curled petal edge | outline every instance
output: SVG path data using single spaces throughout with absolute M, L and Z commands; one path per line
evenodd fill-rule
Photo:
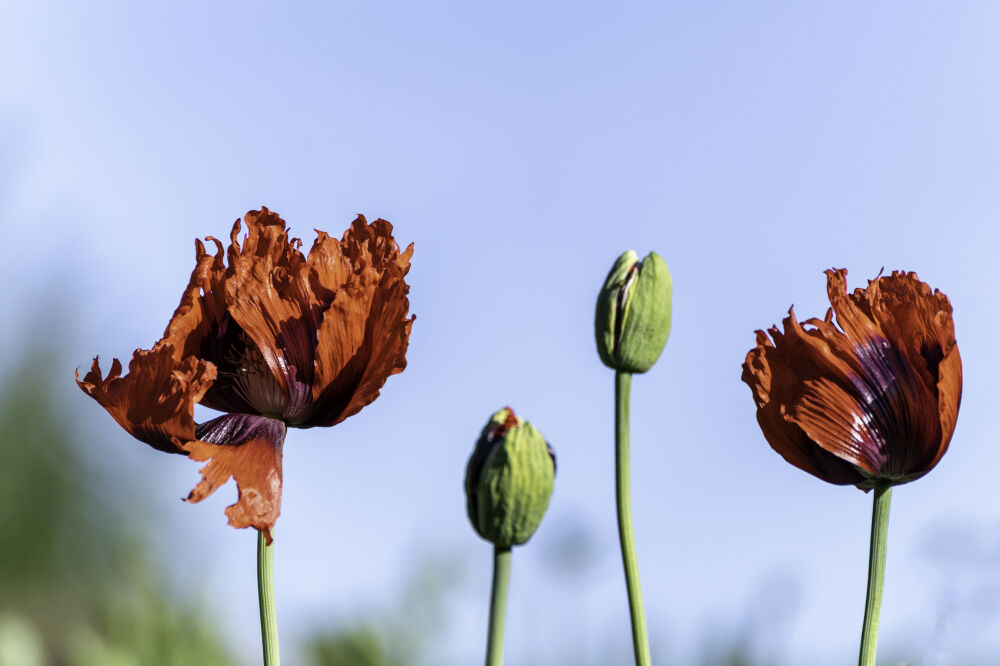
M 77 370 L 76 377 L 78 386 L 105 408 L 121 427 L 138 439 L 159 450 L 172 453 L 184 453 L 183 442 L 195 439 L 194 405 L 199 402 L 216 378 L 216 368 L 212 363 L 191 357 L 176 362 L 172 345 L 160 343 L 151 350 L 136 350 L 129 364 L 129 372 L 122 377 L 122 366 L 118 358 L 114 359 L 107 377 L 103 377 L 98 358 L 94 359 L 90 370 L 81 381 Z

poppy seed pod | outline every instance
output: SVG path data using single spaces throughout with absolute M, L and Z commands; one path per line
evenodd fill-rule
M 552 491 L 555 472 L 555 454 L 534 425 L 519 418 L 507 407 L 495 413 L 483 429 L 467 465 L 465 485 L 469 518 L 478 534 L 498 547 L 507 548 L 525 543 L 536 531 L 546 511 Z
M 665 262 L 657 253 L 651 251 L 640 263 L 635 252 L 630 250 L 620 256 L 609 273 L 597 299 L 595 323 L 595 334 L 599 356 L 605 365 L 619 372 L 643 373 L 649 370 L 660 357 L 669 336 L 671 320 L 672 278 Z

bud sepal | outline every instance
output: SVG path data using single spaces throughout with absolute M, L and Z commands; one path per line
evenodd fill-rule
M 656 363 L 664 348 L 670 333 L 672 301 L 672 278 L 664 259 L 652 251 L 640 262 L 635 251 L 629 250 L 618 258 L 608 275 L 597 299 L 595 322 L 595 334 L 599 356 L 605 365 L 617 371 L 635 373 L 645 373 Z
M 501 548 L 524 544 L 536 531 L 548 506 L 553 487 L 555 471 L 555 454 L 537 429 L 531 423 L 517 417 L 509 407 L 496 412 L 483 429 L 467 466 L 465 482 L 468 516 L 479 536 Z

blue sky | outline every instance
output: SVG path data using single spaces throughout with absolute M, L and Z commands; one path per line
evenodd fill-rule
M 0 34 L 0 223 L 8 240 L 0 249 L 1 305 L 12 321 L 42 319 L 72 365 L 129 353 L 158 339 L 193 266 L 193 238 L 227 234 L 234 219 L 263 204 L 280 213 L 308 246 L 317 227 L 338 236 L 358 212 L 391 220 L 401 244 L 414 243 L 410 310 L 416 314 L 406 372 L 389 380 L 380 400 L 336 428 L 289 433 L 285 449 L 285 492 L 275 560 L 282 634 L 390 605 L 416 558 L 442 554 L 467 576 L 438 655 L 441 664 L 479 661 L 484 637 L 490 554 L 463 516 L 462 473 L 478 430 L 493 411 L 508 403 L 545 433 L 559 454 L 559 474 L 549 513 L 531 544 L 515 552 L 508 648 L 512 663 L 546 663 L 546 650 L 621 648 L 601 663 L 627 663 L 629 630 L 613 520 L 612 375 L 597 359 L 592 334 L 593 300 L 612 261 L 625 248 L 664 255 L 675 280 L 673 332 L 658 366 L 633 382 L 633 485 L 637 541 L 655 652 L 684 663 L 714 628 L 759 627 L 760 649 L 792 663 L 842 664 L 854 659 L 863 603 L 871 497 L 821 482 L 785 464 L 764 442 L 739 368 L 755 331 L 779 321 L 792 303 L 801 318 L 826 312 L 824 268 L 847 267 L 852 288 L 884 269 L 909 269 L 951 297 L 964 367 L 964 397 L 952 448 L 931 475 L 894 493 L 881 643 L 884 651 L 927 664 L 973 662 L 999 650 L 996 599 L 1000 545 L 993 391 L 998 362 L 993 274 L 1000 239 L 996 224 L 1000 201 L 1000 7 L 992 3 L 479 3 L 215 4 L 66 2 L 8 4 Z M 113 470 L 145 480 L 148 502 L 168 526 L 158 537 L 179 581 L 213 591 L 228 632 L 250 658 L 257 650 L 252 534 L 227 529 L 222 511 L 236 493 L 228 487 L 197 507 L 177 502 L 197 482 L 197 464 L 138 445 L 71 384 L 67 366 L 66 410 L 80 418 L 82 442 Z M 0 337 L 5 356 L 16 357 L 27 332 L 8 323 Z M 587 555 L 565 576 L 556 553 L 585 547 Z

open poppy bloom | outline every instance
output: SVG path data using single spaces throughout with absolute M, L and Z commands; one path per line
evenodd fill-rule
M 830 483 L 856 486 L 867 491 L 879 485 L 897 485 L 917 479 L 932 469 L 946 451 L 956 424 L 962 389 L 961 361 L 955 339 L 951 305 L 945 295 L 921 282 L 915 273 L 894 272 L 848 294 L 846 290 L 846 270 L 826 270 L 828 295 L 832 306 L 823 320 L 812 319 L 799 323 L 792 308 L 780 331 L 773 326 L 767 334 L 757 330 L 757 346 L 747 354 L 741 379 L 750 386 L 757 406 L 757 420 L 769 444 L 790 463 Z
M 117 358 L 105 379 L 97 359 L 78 386 L 102 405 L 128 433 L 155 448 L 209 462 L 201 469 L 202 479 L 186 499 L 193 503 L 205 498 L 231 477 L 237 482 L 238 500 L 225 510 L 233 527 L 256 527 L 268 537 L 280 511 L 282 448 L 286 427 L 333 426 L 374 401 L 389 375 L 403 371 L 413 317 L 408 317 L 408 287 L 404 280 L 412 253 L 412 243 L 402 254 L 392 235 L 392 225 L 381 218 L 370 224 L 360 214 L 339 242 L 320 231 L 307 257 L 300 252 L 301 240 L 289 239 L 284 220 L 266 208 L 245 215 L 246 233 L 240 244 L 241 221 L 234 223 L 227 252 L 216 238 L 207 237 L 217 247 L 214 256 L 196 239 L 196 267 L 162 339 L 150 350 L 135 350 L 125 377 Z M 194 422 L 193 410 L 196 403 L 227 413 L 200 425 Z

